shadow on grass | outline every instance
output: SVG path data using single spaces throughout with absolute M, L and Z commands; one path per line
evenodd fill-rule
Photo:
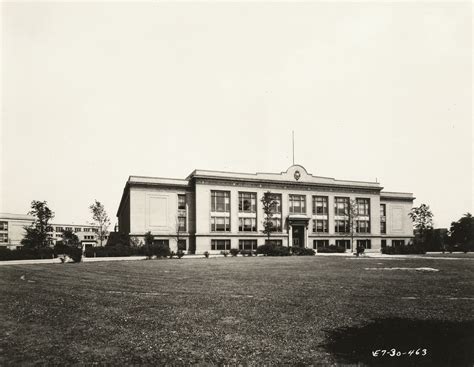
M 457 322 L 447 321 L 403 319 L 399 318 L 376 319 L 368 324 L 361 327 L 348 327 L 331 330 L 325 330 L 327 342 L 321 346 L 334 356 L 337 362 L 353 364 L 402 366 L 474 366 L 474 321 Z M 378 356 L 372 354 L 379 349 Z M 390 356 L 398 352 L 402 353 L 400 355 Z M 407 353 L 414 351 L 411 356 Z M 387 350 L 385 354 L 380 350 Z

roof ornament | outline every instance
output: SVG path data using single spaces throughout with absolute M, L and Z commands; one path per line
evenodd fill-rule
M 294 174 L 294 176 L 295 180 L 299 181 L 298 180 L 300 179 L 301 175 L 299 171 L 297 169 Z

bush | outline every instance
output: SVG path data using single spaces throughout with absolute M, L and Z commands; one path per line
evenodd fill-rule
M 181 259 L 185 254 L 183 250 L 178 250 L 177 255 L 178 259 Z
M 331 245 L 327 247 L 318 247 L 317 250 L 318 253 L 345 253 L 346 249 L 344 248 L 346 247 L 340 246 Z
M 295 247 L 291 247 L 291 251 L 293 255 L 300 256 L 313 256 L 315 255 L 315 251 L 313 249 L 309 248 Z
M 205 250 L 204 255 L 206 258 L 209 258 L 209 253 L 210 252 L 206 251 Z
M 244 256 L 251 256 L 256 255 L 256 252 L 251 250 L 240 250 L 241 255 Z
M 280 245 L 276 245 L 271 243 L 269 244 L 265 244 L 257 247 L 257 254 L 262 254 L 266 256 L 289 256 L 290 254 L 289 247 L 285 247 Z
M 43 259 L 50 259 L 54 257 L 54 249 L 49 247 L 40 249 L 35 249 L 23 247 L 19 248 L 20 249 L 11 250 L 7 248 L 0 247 L 0 261 L 9 260 L 20 260 Z
M 416 245 L 405 245 L 401 246 L 388 246 L 381 249 L 382 254 L 390 254 L 388 255 L 397 254 L 425 254 L 426 252 L 424 249 Z
M 153 253 L 158 257 L 164 257 L 171 256 L 170 248 L 167 245 L 163 244 L 155 244 L 157 245 L 152 245 Z
M 240 250 L 235 248 L 231 248 L 230 251 L 231 256 L 235 257 L 236 256 L 239 254 Z
M 227 257 L 229 254 L 229 252 L 227 251 L 221 251 L 221 254 L 225 256 L 223 257 Z

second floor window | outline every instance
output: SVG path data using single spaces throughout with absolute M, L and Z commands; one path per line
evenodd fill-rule
M 181 231 L 186 231 L 186 218 L 185 216 L 181 216 L 179 217 L 178 218 L 178 230 Z
M 228 191 L 211 191 L 211 212 L 230 212 L 230 192 Z
M 322 215 L 327 215 L 328 213 L 328 198 L 323 196 L 314 196 L 313 199 L 313 214 Z
M 277 214 L 281 213 L 281 194 L 272 194 L 272 197 L 273 199 L 276 203 L 273 213 Z
M 182 194 L 178 194 L 178 209 L 181 210 L 185 210 L 186 208 L 186 195 Z
M 313 225 L 313 232 L 320 233 L 327 233 L 328 231 L 328 221 L 326 220 L 322 220 L 316 219 L 318 220 L 314 220 Z
M 256 211 L 256 193 L 240 192 L 239 193 L 239 212 L 246 212 L 255 213 Z
M 250 232 L 256 232 L 256 218 L 239 218 L 239 231 Z
M 380 204 L 380 228 L 381 234 L 386 234 L 386 204 Z
M 3 221 L 1 222 L 0 223 L 0 230 L 7 231 L 8 229 L 8 222 L 4 221 Z
M 335 197 L 335 215 L 338 216 L 345 216 L 349 214 L 349 198 L 347 197 Z
M 358 198 L 357 201 L 357 205 L 358 215 L 363 216 L 369 216 L 370 214 L 370 199 L 360 198 Z
M 360 233 L 370 233 L 370 222 L 366 220 L 358 220 L 357 223 L 357 232 Z
M 349 232 L 349 221 L 345 220 L 335 220 L 335 232 L 338 233 L 345 233 Z
M 289 212 L 292 214 L 306 214 L 306 197 L 303 195 L 290 195 L 289 200 L 290 200 L 289 204 Z

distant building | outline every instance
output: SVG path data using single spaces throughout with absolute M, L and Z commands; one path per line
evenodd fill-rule
M 358 245 L 365 247 L 367 251 L 380 251 L 381 247 L 409 243 L 413 238 L 413 228 L 409 215 L 414 199 L 412 193 L 384 192 L 379 183 L 341 180 L 310 175 L 301 165 L 294 165 L 281 173 L 260 173 L 254 174 L 196 170 L 185 179 L 161 178 L 130 176 L 126 183 L 117 213 L 120 233 L 142 239 L 149 230 L 157 243 L 167 244 L 173 251 L 179 248 L 198 253 L 208 252 L 215 253 L 232 248 L 256 250 L 257 246 L 265 244 L 266 237 L 263 231 L 263 209 L 260 201 L 265 192 L 269 191 L 276 195 L 278 203 L 274 216 L 275 231 L 270 238 L 278 244 L 314 248 L 336 245 L 351 249 L 348 233 L 348 220 L 346 214 L 351 200 L 356 200 L 359 211 L 354 247 Z M 179 231 L 181 237 L 178 244 L 176 235 Z
M 28 215 L 20 214 L 0 213 L 0 245 L 12 249 L 22 246 L 21 241 L 25 235 L 24 226 L 31 226 L 35 217 Z M 65 230 L 71 230 L 76 234 L 84 247 L 92 246 L 96 246 L 100 244 L 98 237 L 98 227 L 94 225 L 72 224 L 59 224 L 51 223 L 47 229 L 51 245 L 55 245 L 57 241 L 62 241 L 62 232 Z M 104 246 L 107 241 L 107 235 L 103 242 Z

